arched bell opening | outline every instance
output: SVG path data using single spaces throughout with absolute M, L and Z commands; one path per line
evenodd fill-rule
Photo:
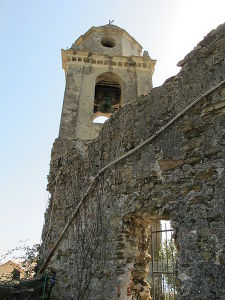
M 110 118 L 114 112 L 118 110 L 121 106 L 121 100 L 122 90 L 121 86 L 122 82 L 120 78 L 115 74 L 111 72 L 109 72 L 101 75 L 97 78 L 95 87 L 94 108 L 94 116 L 93 120 L 94 120 L 99 117 L 101 117 Z M 96 123 L 95 121 L 92 122 Z

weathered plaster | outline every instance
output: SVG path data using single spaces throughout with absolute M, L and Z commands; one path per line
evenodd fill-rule
M 85 35 L 78 39 L 71 49 L 67 50 L 62 50 L 62 61 L 66 76 L 66 83 L 64 101 L 61 120 L 59 138 L 71 139 L 78 138 L 82 140 L 89 140 L 96 137 L 103 125 L 97 124 L 93 124 L 93 114 L 95 86 L 98 77 L 104 73 L 108 73 L 118 77 L 118 80 L 121 87 L 121 105 L 134 102 L 138 96 L 148 94 L 152 87 L 152 76 L 154 71 L 155 61 L 151 59 L 148 55 L 141 56 L 141 47 L 130 35 L 120 28 L 111 25 L 111 26 L 94 27 Z M 111 48 L 101 46 L 101 39 L 105 36 L 113 37 L 115 41 L 115 47 Z M 139 50 L 132 51 L 134 48 Z

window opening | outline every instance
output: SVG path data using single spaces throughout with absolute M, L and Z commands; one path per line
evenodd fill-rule
M 176 249 L 174 240 L 173 235 L 173 229 L 171 228 L 170 221 L 163 221 L 163 219 L 160 223 L 151 225 L 150 251 L 151 258 L 151 262 L 149 267 L 150 271 L 148 276 L 149 278 L 151 289 L 151 295 L 153 300 L 158 300 L 163 299 L 168 300 L 172 300 L 176 299 L 176 288 L 175 269 L 175 265 Z

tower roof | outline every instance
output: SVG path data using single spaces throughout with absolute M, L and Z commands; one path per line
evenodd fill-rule
M 106 24 L 106 25 L 95 27 L 97 26 L 92 26 L 85 34 L 80 36 L 75 42 L 76 45 L 78 46 L 89 37 L 91 33 L 95 32 L 107 34 L 112 34 L 112 33 L 121 35 L 122 36 L 123 36 L 134 44 L 137 49 L 141 52 L 143 48 L 127 31 L 123 29 L 118 26 L 110 24 Z

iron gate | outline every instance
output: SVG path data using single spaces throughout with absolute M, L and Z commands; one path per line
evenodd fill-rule
M 149 277 L 151 289 L 151 295 L 153 300 L 172 300 L 176 299 L 176 291 L 175 268 L 175 260 L 176 250 L 174 241 L 173 236 L 173 231 L 170 226 L 170 224 L 167 220 L 167 222 L 160 222 L 156 225 L 151 225 L 150 253 L 152 260 L 151 260 Z

